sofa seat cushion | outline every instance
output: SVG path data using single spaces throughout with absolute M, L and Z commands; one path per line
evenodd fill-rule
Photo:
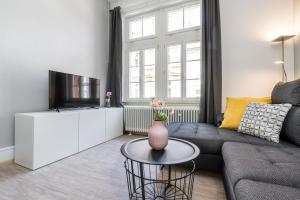
M 300 188 L 300 148 L 277 146 L 269 146 L 255 145 L 242 143 L 238 143 L 226 142 L 223 146 L 222 150 L 222 154 L 223 158 L 228 174 L 230 181 L 234 187 L 240 180 L 245 179 L 256 181 L 269 183 L 281 185 Z
M 198 146 L 200 148 L 201 154 L 220 154 L 220 150 L 223 143 L 216 126 L 211 125 L 202 123 L 174 123 L 169 125 L 168 126 L 169 136 L 172 137 L 183 139 L 191 142 Z
M 235 187 L 235 191 L 236 199 L 239 200 L 291 200 L 300 199 L 300 188 L 291 187 L 261 182 L 244 179 L 238 182 Z
M 289 147 L 294 147 L 296 146 L 292 144 L 284 141 L 285 140 L 280 140 L 280 142 L 278 143 L 271 142 L 260 138 L 249 135 L 226 129 L 223 129 L 219 128 L 218 131 L 220 136 L 224 143 L 225 142 L 240 142 L 245 143 L 258 145 L 277 146 L 282 147 L 286 147 L 291 146 Z
M 289 145 L 281 141 L 279 144 L 267 141 L 268 140 L 263 140 L 259 138 L 244 134 L 239 133 L 228 129 L 224 129 L 218 128 L 212 125 L 201 123 L 173 123 L 168 126 L 169 136 L 186 140 L 191 142 L 198 146 L 201 150 L 201 154 L 209 154 L 220 155 L 221 153 L 223 143 L 228 141 L 237 142 L 241 142 L 253 144 L 264 145 L 281 146 L 285 146 Z

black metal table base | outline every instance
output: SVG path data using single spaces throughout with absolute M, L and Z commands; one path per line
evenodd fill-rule
M 127 178 L 129 197 L 132 200 L 191 200 L 192 198 L 195 165 L 194 161 L 190 161 L 181 166 L 173 165 L 159 165 L 147 164 L 138 162 L 128 159 L 126 159 L 124 163 Z

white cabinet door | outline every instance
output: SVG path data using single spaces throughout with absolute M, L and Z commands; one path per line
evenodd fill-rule
M 106 111 L 106 120 L 107 118 L 106 125 L 106 140 L 110 140 L 119 136 L 123 135 L 123 108 L 107 108 Z
M 33 155 L 34 159 L 33 168 L 35 169 L 58 160 L 71 155 L 78 152 L 78 113 L 61 113 L 53 115 L 54 114 L 34 117 L 34 153 Z
M 91 147 L 99 144 L 105 141 L 105 133 L 106 129 L 105 128 L 106 124 L 105 109 L 95 109 L 97 110 L 92 110 L 80 111 L 79 116 L 79 151 L 81 151 Z
M 34 139 L 34 118 L 31 116 L 27 116 L 16 114 L 15 119 L 15 149 L 14 154 L 15 152 L 15 157 L 14 161 L 18 164 L 28 168 L 33 169 L 33 161 L 34 163 L 33 157 L 34 145 L 33 147 Z

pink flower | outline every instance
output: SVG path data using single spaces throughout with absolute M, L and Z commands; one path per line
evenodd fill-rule
M 106 95 L 107 97 L 111 97 L 112 96 L 112 92 L 108 91 L 107 91 Z
M 157 103 L 159 108 L 163 108 L 165 103 L 164 102 L 163 100 L 158 100 Z
M 153 108 L 160 108 L 160 109 L 164 107 L 165 103 L 163 100 L 159 100 L 153 99 L 150 101 L 150 106 Z

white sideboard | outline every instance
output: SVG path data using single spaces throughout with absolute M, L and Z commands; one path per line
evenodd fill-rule
M 123 134 L 123 110 L 118 109 L 114 109 L 109 112 L 106 113 L 106 116 L 108 120 L 106 120 L 106 133 L 110 133 L 108 134 L 106 134 L 106 139 L 109 140 L 110 140 L 119 136 L 119 133 L 122 132 Z M 122 125 L 116 125 L 116 121 L 122 122 Z
M 106 135 L 110 135 L 112 133 L 106 133 L 105 128 L 106 130 L 106 122 L 107 114 L 112 111 L 116 109 L 113 109 L 108 112 L 107 109 L 101 109 L 97 112 L 96 112 L 92 110 L 81 111 L 79 114 L 79 151 L 81 151 L 101 143 L 106 141 L 108 140 L 106 136 Z M 118 137 L 121 133 L 123 132 L 119 132 Z M 119 121 L 120 124 L 123 121 Z
M 15 115 L 15 163 L 33 170 L 41 167 L 81 151 L 99 144 L 117 137 L 123 134 L 123 108 L 100 108 L 98 109 L 91 109 L 67 111 L 55 112 L 20 113 Z

